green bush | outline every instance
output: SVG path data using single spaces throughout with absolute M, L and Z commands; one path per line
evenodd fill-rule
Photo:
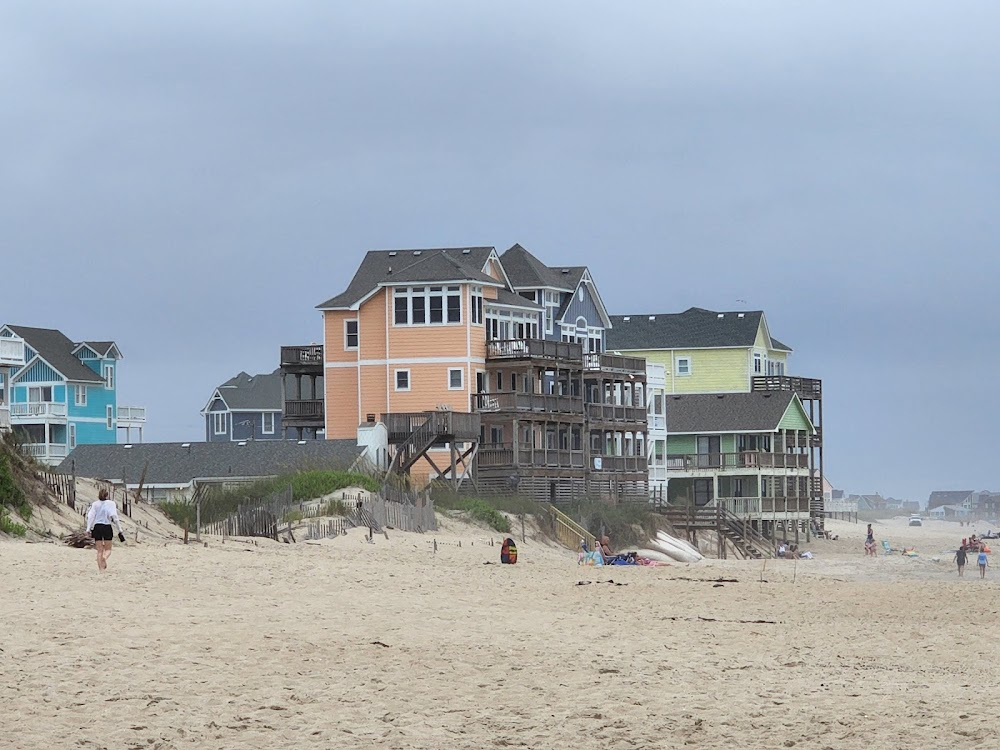
M 172 500 L 160 503 L 156 506 L 174 523 L 183 528 L 193 529 L 195 527 L 196 515 L 194 504 L 184 501 Z
M 28 521 L 32 515 L 32 508 L 24 492 L 15 479 L 8 457 L 5 452 L 0 451 L 0 514 L 4 520 L 0 524 L 21 529 L 20 533 L 3 528 L 6 533 L 11 533 L 22 537 L 27 529 L 8 518 L 7 513 L 8 509 L 14 510 L 23 520 Z
M 498 510 L 482 500 L 478 499 L 467 499 L 461 509 L 469 513 L 472 518 L 480 522 L 501 533 L 510 533 L 511 529 L 509 520 Z
M 24 525 L 13 521 L 8 515 L 5 510 L 0 509 L 0 532 L 13 536 L 20 537 L 24 537 L 28 529 Z

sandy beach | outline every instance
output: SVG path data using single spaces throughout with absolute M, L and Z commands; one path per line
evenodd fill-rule
M 877 536 L 918 550 L 920 557 L 865 559 L 860 552 L 865 525 L 830 522 L 841 539 L 810 544 L 817 557 L 807 561 L 717 561 L 657 568 L 578 568 L 574 554 L 529 537 L 515 566 L 499 566 L 495 532 L 453 522 L 434 535 L 393 533 L 367 545 L 360 530 L 334 540 L 296 545 L 210 541 L 207 547 L 150 537 L 115 548 L 108 575 L 97 574 L 92 552 L 49 543 L 0 542 L 4 626 L 0 640 L 0 703 L 3 707 L 2 748 L 482 748 L 486 747 L 713 748 L 926 748 L 987 746 L 997 731 L 999 669 L 995 633 L 1000 570 L 980 581 L 974 568 L 958 579 L 948 551 L 969 530 L 937 521 L 916 529 L 896 521 L 877 524 Z

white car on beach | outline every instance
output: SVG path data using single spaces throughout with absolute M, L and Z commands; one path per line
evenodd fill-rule
M 922 526 L 922 517 L 918 514 L 914 514 L 910 516 L 908 524 L 910 526 Z

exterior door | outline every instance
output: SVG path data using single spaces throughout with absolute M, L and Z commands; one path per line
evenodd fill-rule
M 698 468 L 718 468 L 721 464 L 721 440 L 720 436 L 699 436 L 697 441 L 698 453 Z

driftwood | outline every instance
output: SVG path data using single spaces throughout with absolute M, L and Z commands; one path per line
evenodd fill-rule
M 66 545 L 77 548 L 93 548 L 95 544 L 94 540 L 89 532 L 83 531 L 78 531 L 70 534 L 65 537 L 64 542 Z

